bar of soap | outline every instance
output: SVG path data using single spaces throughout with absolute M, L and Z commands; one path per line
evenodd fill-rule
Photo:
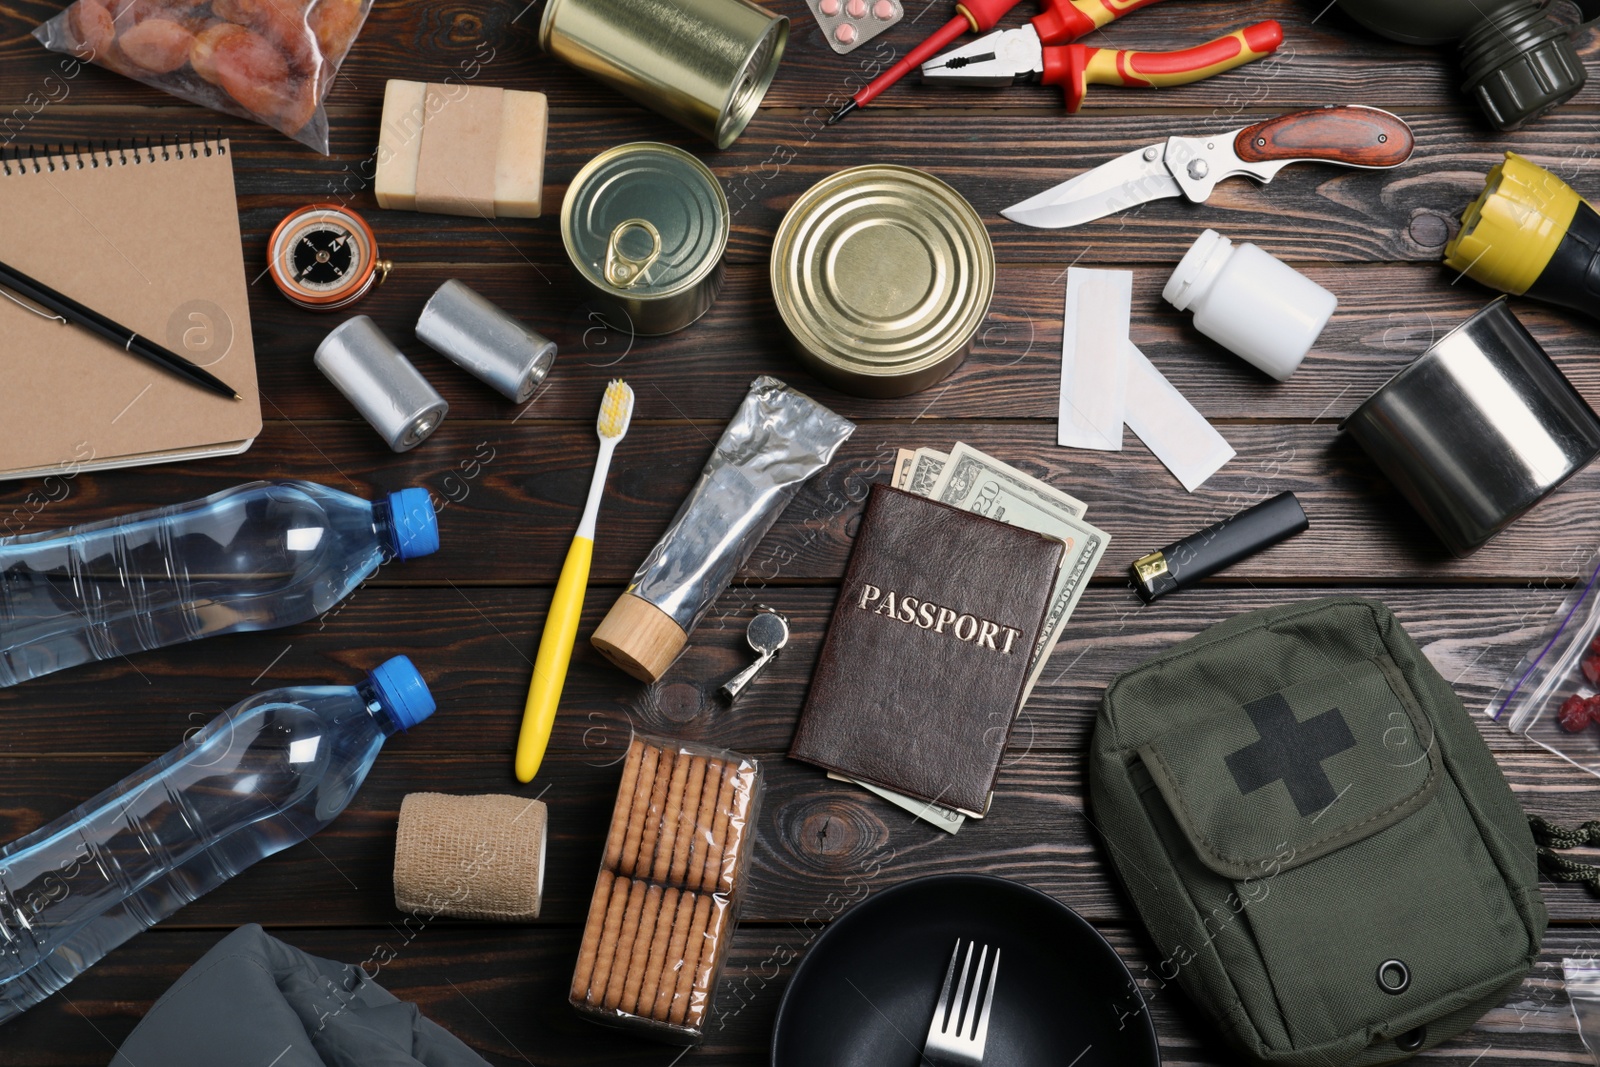
M 484 217 L 537 217 L 541 214 L 544 158 L 548 113 L 544 94 L 483 86 L 390 80 L 386 87 L 375 178 L 375 194 L 381 208 Z

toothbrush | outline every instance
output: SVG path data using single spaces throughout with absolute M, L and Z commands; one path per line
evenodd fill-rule
M 632 389 L 620 379 L 609 382 L 596 423 L 600 447 L 585 509 L 558 581 L 538 649 L 515 755 L 515 775 L 522 784 L 533 780 L 542 762 L 558 707 L 578 629 L 591 563 L 597 516 L 612 455 L 629 427 L 635 399 Z

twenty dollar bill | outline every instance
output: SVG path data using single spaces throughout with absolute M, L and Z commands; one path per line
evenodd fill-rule
M 1083 502 L 1000 461 L 958 442 L 929 495 L 936 500 L 1063 541 L 1066 547 L 1045 620 L 1034 649 L 1024 701 L 1033 688 L 1076 605 L 1109 544 L 1108 535 L 1082 520 L 1087 508 Z

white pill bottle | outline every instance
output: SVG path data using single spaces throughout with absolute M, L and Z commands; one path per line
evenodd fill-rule
M 1212 229 L 1205 230 L 1186 253 L 1163 290 L 1163 297 L 1180 311 L 1192 309 L 1195 328 L 1280 382 L 1292 376 L 1322 331 L 1338 304 L 1335 295 L 1252 243 L 1236 244 Z

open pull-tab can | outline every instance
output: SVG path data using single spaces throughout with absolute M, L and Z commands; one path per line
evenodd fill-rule
M 705 164 L 681 148 L 640 141 L 607 149 L 585 165 L 573 179 L 562 204 L 561 234 L 568 257 L 601 320 L 612 329 L 643 337 L 672 333 L 695 322 L 711 307 L 723 280 L 723 258 L 731 228 L 731 212 L 719 181 Z
M 619 288 L 630 289 L 642 282 L 648 270 L 660 256 L 662 249 L 661 235 L 655 226 L 646 219 L 635 218 L 624 221 L 613 228 L 607 243 L 604 267 L 605 276 L 610 283 Z M 647 256 L 641 259 L 629 257 L 621 249 L 622 240 L 629 232 L 642 231 L 650 237 L 651 249 Z

